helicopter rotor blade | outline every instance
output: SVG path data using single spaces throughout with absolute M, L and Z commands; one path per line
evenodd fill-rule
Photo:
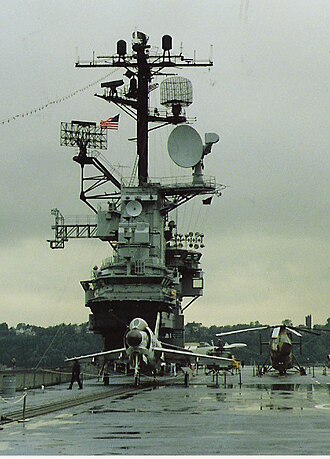
M 322 334 L 320 333 L 315 332 L 317 331 L 313 331 L 309 329 L 307 329 L 300 327 L 294 327 L 292 326 L 289 328 L 293 329 L 290 331 L 294 330 L 312 334 L 319 336 Z M 289 329 L 288 326 L 287 328 Z M 329 329 L 328 331 L 330 331 Z
M 271 327 L 267 326 L 261 326 L 259 327 L 250 328 L 244 329 L 234 330 L 227 332 L 217 333 L 216 336 L 224 336 L 229 335 L 246 332 L 254 331 L 263 329 L 267 329 Z
M 287 327 L 286 325 L 286 329 L 297 336 L 302 337 L 302 334 L 295 329 L 290 327 Z

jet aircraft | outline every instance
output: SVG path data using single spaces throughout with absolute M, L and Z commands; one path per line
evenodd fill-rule
M 262 349 L 262 345 L 267 344 L 269 345 L 269 355 L 262 367 L 265 371 L 269 371 L 272 368 L 278 371 L 280 375 L 286 374 L 286 371 L 294 367 L 294 362 L 296 363 L 296 367 L 301 374 L 306 374 L 305 370 L 298 362 L 292 351 L 293 344 L 297 344 L 292 342 L 292 334 L 300 338 L 303 336 L 300 332 L 309 333 L 319 335 L 319 334 L 306 329 L 283 325 L 277 325 L 275 326 L 263 326 L 245 329 L 235 330 L 227 332 L 218 333 L 216 336 L 220 337 L 234 334 L 260 330 L 265 329 L 272 329 L 270 339 L 268 343 L 261 342 L 261 336 L 260 339 L 260 353 Z M 269 361 L 271 365 L 267 365 Z
M 106 357 L 118 355 L 126 355 L 129 360 L 130 365 L 134 370 L 134 377 L 135 385 L 138 386 L 140 382 L 140 377 L 141 369 L 146 370 L 150 370 L 154 372 L 160 368 L 160 364 L 165 360 L 165 354 L 174 357 L 184 357 L 186 361 L 197 358 L 215 361 L 219 364 L 224 363 L 227 365 L 233 365 L 236 361 L 231 358 L 227 358 L 219 356 L 212 356 L 173 347 L 173 349 L 158 340 L 158 334 L 160 322 L 160 315 L 158 314 L 155 328 L 155 332 L 152 331 L 145 320 L 141 318 L 137 318 L 133 319 L 124 335 L 124 347 L 76 357 L 68 358 L 65 361 L 79 360 L 104 356 Z

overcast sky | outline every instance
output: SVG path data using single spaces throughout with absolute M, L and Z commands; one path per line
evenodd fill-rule
M 190 77 L 194 90 L 194 101 L 187 114 L 198 118 L 194 126 L 203 137 L 205 132 L 217 132 L 222 139 L 205 160 L 205 174 L 213 175 L 227 187 L 221 198 L 214 198 L 211 206 L 202 206 L 200 197 L 179 213 L 179 231 L 204 231 L 206 246 L 202 260 L 205 277 L 205 295 L 187 309 L 186 320 L 221 325 L 257 321 L 274 325 L 289 317 L 296 324 L 303 323 L 305 315 L 312 313 L 315 323 L 324 323 L 330 315 L 330 273 L 329 150 L 330 2 L 326 0 L 154 0 L 2 0 L 0 10 L 1 84 L 0 88 L 1 172 L 1 284 L 1 321 L 13 326 L 20 322 L 44 326 L 62 323 L 80 323 L 88 320 L 89 309 L 84 307 L 84 293 L 78 281 L 89 278 L 92 267 L 111 254 L 108 245 L 97 240 L 70 240 L 64 250 L 51 251 L 46 240 L 52 238 L 50 209 L 58 207 L 64 215 L 91 215 L 89 209 L 79 199 L 79 166 L 71 160 L 75 150 L 59 145 L 60 122 L 81 119 L 99 121 L 118 113 L 118 108 L 92 95 L 101 89 L 98 80 L 110 73 L 111 69 L 78 69 L 73 66 L 77 58 L 91 59 L 93 50 L 98 55 L 115 53 L 117 39 L 130 40 L 134 29 L 144 31 L 150 38 L 150 44 L 160 47 L 162 34 L 172 35 L 174 50 L 182 45 L 185 56 L 209 59 L 212 44 L 214 67 L 210 70 L 180 71 L 180 75 Z M 128 176 L 134 159 L 134 144 L 126 140 L 134 135 L 134 124 L 122 114 L 118 132 L 110 132 L 107 159 Z M 183 174 L 167 157 L 166 143 L 170 128 L 150 135 L 150 176 Z M 113 80 L 122 77 L 120 70 L 113 74 Z

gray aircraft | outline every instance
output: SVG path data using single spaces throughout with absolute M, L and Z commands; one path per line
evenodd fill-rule
M 269 343 L 262 343 L 260 338 L 261 348 L 263 344 L 269 344 L 269 355 L 266 361 L 262 367 L 263 369 L 268 371 L 272 368 L 278 371 L 280 375 L 284 375 L 288 369 L 294 368 L 294 366 L 298 369 L 301 374 L 305 374 L 305 370 L 298 362 L 292 351 L 293 344 L 292 339 L 292 334 L 300 338 L 303 336 L 299 331 L 309 333 L 318 335 L 319 334 L 306 329 L 283 325 L 277 325 L 275 326 L 263 326 L 245 329 L 242 329 L 219 333 L 215 336 L 221 337 L 239 333 L 255 331 L 265 329 L 272 329 Z M 271 365 L 267 365 L 269 361 Z M 295 361 L 296 367 L 294 364 Z
M 69 361 L 93 358 L 104 356 L 105 357 L 125 356 L 129 359 L 130 366 L 134 371 L 134 380 L 137 387 L 140 383 L 140 374 L 142 369 L 148 371 L 156 372 L 160 367 L 162 362 L 168 361 L 167 356 L 174 361 L 175 357 L 180 358 L 184 358 L 185 362 L 198 359 L 203 359 L 209 361 L 216 361 L 218 364 L 223 363 L 227 366 L 234 364 L 235 360 L 231 358 L 227 358 L 219 356 L 206 355 L 202 353 L 193 352 L 188 350 L 171 348 L 158 340 L 158 333 L 160 322 L 160 315 L 158 315 L 154 333 L 149 327 L 146 321 L 141 318 L 137 318 L 133 319 L 124 335 L 124 347 L 118 349 L 114 349 L 86 355 L 78 356 L 66 359 L 65 361 Z
M 186 345 L 186 349 L 194 352 L 198 352 L 207 355 L 216 355 L 225 352 L 233 350 L 231 349 L 243 348 L 247 346 L 247 344 L 245 343 L 232 343 L 230 344 L 226 342 L 226 343 L 216 346 L 216 345 L 208 343 L 209 342 L 201 342 L 196 345 L 197 344 L 188 344 Z

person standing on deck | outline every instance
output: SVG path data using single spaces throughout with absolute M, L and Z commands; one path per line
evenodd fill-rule
M 79 387 L 79 389 L 81 389 L 83 388 L 82 383 L 80 379 L 80 365 L 78 359 L 75 359 L 72 369 L 71 381 L 69 386 L 67 390 L 71 390 L 74 382 L 76 381 L 78 383 Z

